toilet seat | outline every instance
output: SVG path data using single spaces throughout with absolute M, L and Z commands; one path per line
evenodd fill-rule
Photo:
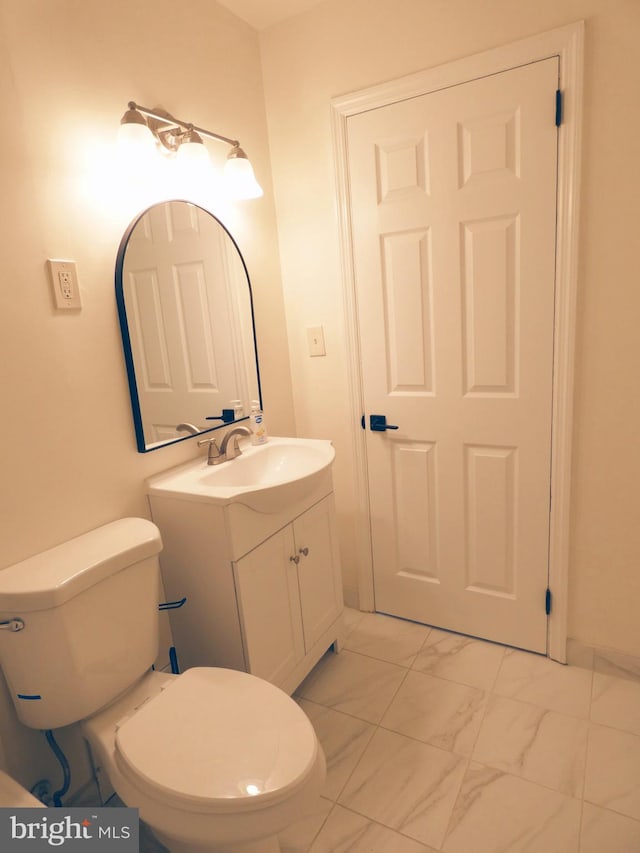
M 213 813 L 243 812 L 269 806 L 289 796 L 313 771 L 317 758 L 318 746 L 313 727 L 304 713 L 286 693 L 268 682 L 243 672 L 219 668 L 193 668 L 180 675 L 118 725 L 115 740 L 115 762 L 123 776 L 158 802 L 187 811 Z

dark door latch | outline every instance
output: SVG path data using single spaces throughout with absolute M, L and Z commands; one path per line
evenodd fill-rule
M 388 430 L 396 430 L 400 428 L 396 425 L 387 424 L 385 415 L 370 415 L 370 431 L 378 431 L 380 432 Z

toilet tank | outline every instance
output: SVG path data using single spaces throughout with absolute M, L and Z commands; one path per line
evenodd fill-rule
M 150 668 L 158 653 L 159 552 L 162 546 L 159 531 L 151 521 L 138 518 L 127 518 L 110 523 L 0 571 L 0 623 L 19 620 L 25 624 L 18 631 L 0 629 L 0 663 L 20 719 L 27 726 L 40 729 L 56 728 L 81 720 L 110 703 Z

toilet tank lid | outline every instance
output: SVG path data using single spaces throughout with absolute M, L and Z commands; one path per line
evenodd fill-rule
M 43 610 L 58 606 L 97 583 L 127 567 L 147 558 L 158 554 L 162 547 L 159 530 L 153 522 L 140 518 L 124 518 L 107 524 L 24 560 L 0 571 L 0 613 L 17 615 L 21 612 Z

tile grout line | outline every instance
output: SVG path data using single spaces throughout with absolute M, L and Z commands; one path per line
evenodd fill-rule
M 578 852 L 582 849 L 583 844 L 585 799 L 587 774 L 591 736 L 591 731 L 593 723 L 591 717 L 593 699 L 594 679 L 594 672 L 592 668 L 590 675 L 589 705 L 587 716 L 587 734 L 584 755 L 584 762 L 582 784 L 582 794 L 580 800 L 580 818 L 578 828 Z

